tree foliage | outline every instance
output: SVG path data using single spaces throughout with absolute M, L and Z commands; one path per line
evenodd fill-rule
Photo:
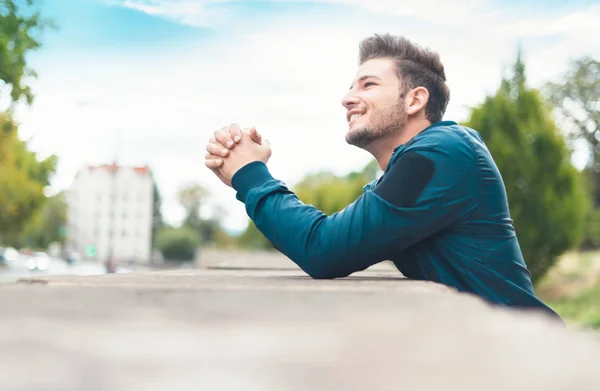
M 8 115 L 0 113 L 0 238 L 4 244 L 15 243 L 25 224 L 42 204 L 45 199 L 43 191 L 45 187 L 49 185 L 50 177 L 55 171 L 57 159 L 54 155 L 42 161 L 38 161 L 37 155 L 27 149 L 27 143 L 19 139 L 16 125 Z
M 559 119 L 564 125 L 570 138 L 584 140 L 588 145 L 590 154 L 589 167 L 600 161 L 600 62 L 590 57 L 582 57 L 571 62 L 568 70 L 563 76 L 561 81 L 548 83 L 544 90 L 545 94 L 556 108 Z
M 200 211 L 203 206 L 208 206 L 208 202 L 209 192 L 200 184 L 194 183 L 183 188 L 179 193 L 179 199 L 180 203 L 185 210 L 185 217 L 182 225 L 192 229 L 197 232 L 201 239 L 203 244 L 219 244 L 228 242 L 225 238 L 228 235 L 222 230 L 221 218 L 225 215 L 225 211 L 219 206 L 212 206 L 212 216 L 209 218 L 202 218 Z
M 526 86 L 525 67 L 519 54 L 511 76 L 503 80 L 495 95 L 487 97 L 482 105 L 472 110 L 470 118 L 466 125 L 480 132 L 495 160 L 505 182 L 512 217 L 526 262 L 535 283 L 554 264 L 558 256 L 578 244 L 582 236 L 584 216 L 587 210 L 588 200 L 581 175 L 570 162 L 570 152 L 539 92 Z
M 164 226 L 164 223 L 161 209 L 162 203 L 162 198 L 158 186 L 155 181 L 153 185 L 152 221 L 151 240 L 151 248 L 154 249 L 157 245 L 158 235 L 160 231 Z
M 585 234 L 581 247 L 585 249 L 600 248 L 600 178 L 600 61 L 588 56 L 572 60 L 561 81 L 548 83 L 544 90 L 546 96 L 554 106 L 557 118 L 563 126 L 570 141 L 582 141 L 588 150 L 588 160 L 584 172 L 588 181 L 589 190 L 593 204 L 596 209 L 589 214 L 586 219 Z
M 27 143 L 19 139 L 17 126 L 11 117 L 10 112 L 16 102 L 24 99 L 29 105 L 33 99 L 33 94 L 28 84 L 28 78 L 37 76 L 27 64 L 26 57 L 30 51 L 38 49 L 41 45 L 38 34 L 51 23 L 41 18 L 32 0 L 0 0 L 0 96 L 10 96 L 9 112 L 0 113 L 0 241 L 6 244 L 17 244 L 19 236 L 27 221 L 32 218 L 45 199 L 42 189 L 49 184 L 50 176 L 55 172 L 57 157 L 53 156 L 39 162 L 35 153 L 29 151 Z
M 378 168 L 377 163 L 375 159 L 359 172 L 352 172 L 344 176 L 339 177 L 330 172 L 322 172 L 308 175 L 300 182 L 295 186 L 294 190 L 300 200 L 307 204 L 311 205 L 328 215 L 335 213 L 340 211 L 353 202 L 362 194 L 364 185 L 374 179 L 377 171 L 373 168 Z
M 34 70 L 28 67 L 26 59 L 28 53 L 41 47 L 40 35 L 46 27 L 52 26 L 51 22 L 41 17 L 40 12 L 36 10 L 34 0 L 15 1 L 11 0 L 0 0 L 0 81 L 0 93 L 5 88 L 10 89 L 10 96 L 13 103 L 22 100 L 29 104 L 33 101 L 34 96 L 28 84 L 28 78 L 37 76 Z
M 47 198 L 34 214 L 25 226 L 22 237 L 22 245 L 29 248 L 40 249 L 46 249 L 52 243 L 64 243 L 66 237 L 67 207 L 62 192 L 52 197 Z

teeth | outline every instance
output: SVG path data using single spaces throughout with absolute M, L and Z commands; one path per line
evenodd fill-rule
M 350 119 L 351 121 L 361 116 L 363 114 L 353 114 Z

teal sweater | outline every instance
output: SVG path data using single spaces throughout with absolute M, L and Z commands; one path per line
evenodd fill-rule
M 232 177 L 232 187 L 237 191 L 237 199 L 243 202 L 250 218 L 270 242 L 314 279 L 327 279 L 344 277 L 385 260 L 391 260 L 402 274 L 410 279 L 434 281 L 479 296 L 491 303 L 515 307 L 542 309 L 557 317 L 553 311 L 536 297 L 510 215 L 506 192 L 501 175 L 479 133 L 449 120 L 433 124 L 408 142 L 396 148 L 385 172 L 379 179 L 365 186 L 363 194 L 354 202 L 338 213 L 328 216 L 312 206 L 304 204 L 284 183 L 272 177 L 264 163 L 255 161 L 243 167 Z

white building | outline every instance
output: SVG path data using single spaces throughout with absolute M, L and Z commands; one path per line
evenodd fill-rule
M 111 255 L 119 262 L 149 263 L 151 259 L 154 205 L 154 179 L 148 167 L 121 167 L 115 164 L 96 166 L 88 166 L 78 172 L 67 194 L 68 223 L 67 228 L 67 245 L 69 250 L 79 252 L 84 259 L 93 259 L 104 262 Z

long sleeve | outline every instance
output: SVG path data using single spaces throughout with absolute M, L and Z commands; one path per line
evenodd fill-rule
M 313 278 L 330 278 L 343 277 L 387 259 L 395 253 L 416 243 L 447 226 L 471 211 L 475 206 L 473 191 L 474 164 L 468 151 L 462 148 L 459 154 L 428 146 L 405 151 L 385 173 L 379 184 L 372 190 L 367 191 L 354 202 L 338 213 L 328 216 L 310 205 L 306 205 L 280 181 L 272 177 L 264 163 L 258 162 L 250 163 L 237 172 L 232 180 L 232 185 L 237 192 L 237 198 L 244 203 L 248 214 L 257 227 L 273 245 Z

